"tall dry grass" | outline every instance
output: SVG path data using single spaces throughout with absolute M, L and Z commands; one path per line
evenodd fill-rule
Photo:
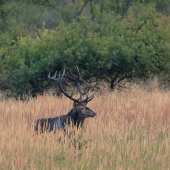
M 9 169 L 29 169 L 33 170 L 68 169 L 116 169 L 127 169 L 131 170 L 136 169 L 170 169 L 170 109 L 170 93 L 165 93 L 157 91 L 150 92 L 134 87 L 130 92 L 126 92 L 107 94 L 99 96 L 97 94 L 94 99 L 87 106 L 97 113 L 96 117 L 86 119 L 84 127 L 75 133 L 71 133 L 71 128 L 69 133 L 65 135 L 60 131 L 56 134 L 52 133 L 38 134 L 33 134 L 33 130 L 30 125 L 35 119 L 45 117 L 54 117 L 62 114 L 66 114 L 72 107 L 72 102 L 64 97 L 58 98 L 50 95 L 38 96 L 37 99 L 31 99 L 26 102 L 12 100 L 0 102 L 0 169 L 4 170 Z

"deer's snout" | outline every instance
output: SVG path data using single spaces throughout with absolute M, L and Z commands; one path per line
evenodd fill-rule
M 96 116 L 96 113 L 94 111 L 91 116 L 92 117 Z

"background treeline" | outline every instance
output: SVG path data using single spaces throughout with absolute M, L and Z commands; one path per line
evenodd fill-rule
M 99 82 L 106 82 L 111 89 L 118 87 L 121 88 L 124 82 L 130 82 L 145 81 L 149 78 L 157 77 L 160 84 L 165 87 L 169 87 L 170 75 L 170 20 L 169 16 L 170 10 L 170 0 L 71 0 L 0 0 L 0 90 L 4 91 L 13 96 L 28 94 L 34 96 L 46 90 L 51 86 L 51 82 L 47 78 L 49 71 L 63 70 L 67 67 L 71 67 L 78 66 L 81 72 L 82 77 L 88 81 Z

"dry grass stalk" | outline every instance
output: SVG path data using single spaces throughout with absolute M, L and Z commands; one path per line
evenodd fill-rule
M 52 132 L 43 134 L 33 135 L 33 129 L 29 128 L 33 120 L 43 117 L 54 117 L 58 115 L 65 114 L 72 108 L 72 102 L 65 98 L 62 100 L 51 95 L 38 96 L 37 99 L 31 99 L 26 102 L 10 100 L 1 102 L 0 105 L 0 153 L 0 169 L 47 169 L 132 169 L 170 169 L 170 164 L 169 160 L 170 154 L 170 139 L 169 135 L 170 131 L 170 103 L 170 94 L 156 91 L 150 93 L 136 87 L 129 92 L 117 92 L 103 96 L 96 96 L 87 106 L 92 109 L 98 114 L 95 118 L 86 120 L 83 128 L 73 133 L 72 129 L 68 128 L 69 133 L 65 136 L 61 130 L 56 135 Z M 59 142 L 60 137 L 61 141 Z

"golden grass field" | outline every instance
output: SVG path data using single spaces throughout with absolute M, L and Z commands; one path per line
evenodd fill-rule
M 67 114 L 72 107 L 72 102 L 65 97 L 59 98 L 55 96 L 49 95 L 38 96 L 37 99 L 30 99 L 24 102 L 20 101 L 16 101 L 11 99 L 7 101 L 3 100 L 0 103 L 0 170 L 21 170 L 25 169 L 36 170 L 68 170 L 97 170 L 101 169 L 126 170 L 143 170 L 141 169 L 150 170 L 166 170 L 170 169 L 170 92 L 160 92 L 156 90 L 153 93 L 134 86 L 131 91 L 108 93 L 101 95 L 96 94 L 94 99 L 87 106 L 97 113 L 96 117 L 86 119 L 83 128 L 71 134 L 72 129 L 68 127 L 69 134 L 64 135 L 61 130 L 56 134 L 53 133 L 35 134 L 30 125 L 37 118 L 55 117 L 62 114 Z M 59 142 L 60 136 L 62 140 Z

